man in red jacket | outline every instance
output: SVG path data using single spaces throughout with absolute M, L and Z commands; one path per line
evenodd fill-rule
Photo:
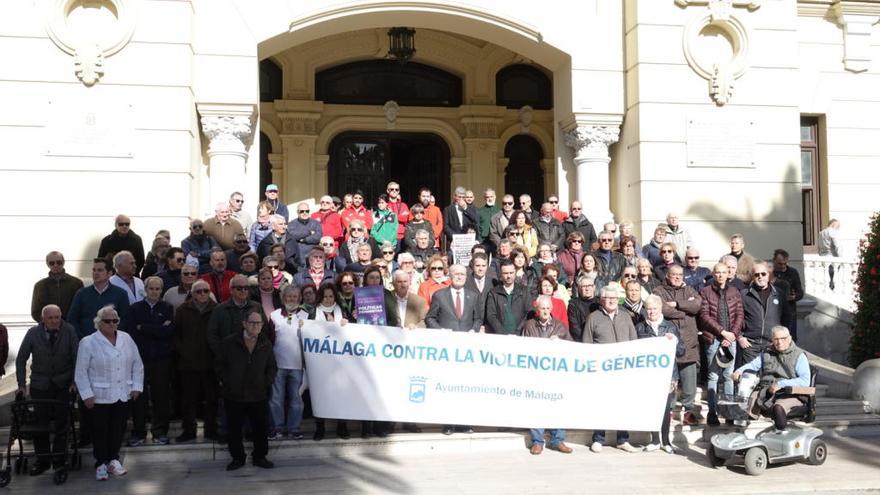
M 359 190 L 352 193 L 352 203 L 350 207 L 346 207 L 341 214 L 341 219 L 345 234 L 346 240 L 349 236 L 349 227 L 352 220 L 357 219 L 362 221 L 368 233 L 372 225 L 372 215 L 370 211 L 363 206 L 364 194 Z
M 225 252 L 219 249 L 219 248 L 211 253 L 210 261 L 211 271 L 201 276 L 200 279 L 208 283 L 211 290 L 219 302 L 223 302 L 229 299 L 230 295 L 230 282 L 232 278 L 236 273 L 227 269 L 227 260 Z
M 312 214 L 311 217 L 319 222 L 322 227 L 322 232 L 324 236 L 332 237 L 337 248 L 344 239 L 343 225 L 341 217 L 334 209 L 334 204 L 331 196 L 326 195 L 321 197 L 320 201 L 319 210 Z
M 741 334 L 744 321 L 742 298 L 739 290 L 728 284 L 730 271 L 725 263 L 717 263 L 713 269 L 713 284 L 700 289 L 701 305 L 697 320 L 708 368 L 707 382 L 709 411 L 707 417 L 707 424 L 715 426 L 720 424 L 716 413 L 718 374 L 724 375 L 724 395 L 732 396 L 734 392 L 732 376 L 733 367 L 729 366 L 722 368 L 715 356 L 719 353 L 724 353 L 731 365 L 736 354 L 736 343 Z
M 405 224 L 410 220 L 410 212 L 408 207 L 402 200 L 400 194 L 400 187 L 398 183 L 392 181 L 388 183 L 386 190 L 388 197 L 388 207 L 396 214 L 398 221 L 397 240 L 397 244 L 400 250 L 405 230 Z

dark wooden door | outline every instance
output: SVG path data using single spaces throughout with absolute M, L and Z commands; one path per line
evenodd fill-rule
M 330 194 L 340 196 L 356 190 L 364 191 L 366 206 L 374 207 L 377 196 L 385 192 L 387 183 L 393 180 L 400 183 L 403 200 L 410 205 L 417 200 L 418 190 L 422 187 L 430 187 L 440 207 L 449 202 L 449 163 L 450 159 L 448 145 L 437 135 L 422 133 L 363 132 L 342 133 L 331 142 L 328 174 Z
M 514 196 L 518 206 L 519 194 L 529 194 L 532 200 L 532 208 L 538 210 L 544 200 L 544 176 L 541 161 L 543 157 L 543 151 L 540 144 L 532 137 L 525 135 L 517 135 L 509 140 L 505 147 L 505 157 L 509 160 L 505 172 L 505 192 Z

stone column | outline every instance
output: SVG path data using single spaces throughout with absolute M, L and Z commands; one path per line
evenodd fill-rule
M 250 104 L 241 105 L 235 104 L 197 104 L 197 110 L 201 118 L 202 133 L 208 138 L 209 178 L 209 203 L 201 206 L 207 212 L 212 211 L 215 204 L 227 201 L 232 191 L 241 190 L 246 182 L 246 168 L 248 156 L 248 148 L 251 144 L 254 130 L 255 106 Z
M 276 113 L 282 124 L 280 136 L 283 146 L 285 183 L 279 184 L 283 201 L 289 204 L 318 197 L 326 193 L 328 186 L 325 172 L 322 176 L 317 169 L 315 146 L 318 138 L 318 130 L 317 123 L 323 113 L 323 102 L 289 100 L 280 100 L 275 102 Z
M 501 118 L 489 117 L 477 117 L 469 116 L 461 119 L 466 131 L 464 142 L 466 151 L 468 167 L 468 174 L 464 182 L 458 183 L 453 183 L 453 188 L 460 185 L 473 190 L 478 198 L 487 185 L 492 187 L 496 179 L 496 175 L 491 164 L 496 164 L 498 159 L 498 128 L 501 122 Z
M 619 126 L 611 125 L 579 125 L 565 132 L 564 136 L 566 145 L 574 149 L 575 153 L 574 161 L 576 172 L 577 193 L 571 200 L 579 200 L 583 205 L 584 213 L 594 225 L 600 226 L 607 221 L 613 220 L 613 214 L 610 209 L 610 188 L 609 171 L 610 157 L 608 147 L 618 141 L 620 130 Z

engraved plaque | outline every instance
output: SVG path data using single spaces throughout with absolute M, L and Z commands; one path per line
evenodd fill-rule
M 700 115 L 687 117 L 687 167 L 743 168 L 752 168 L 756 167 L 755 154 L 755 149 L 757 141 L 756 125 L 754 121 L 746 118 L 732 118 L 727 116 L 707 115 Z
M 47 102 L 46 145 L 43 155 L 50 156 L 133 158 L 134 131 L 132 104 L 105 98 L 86 97 L 80 98 L 54 99 Z

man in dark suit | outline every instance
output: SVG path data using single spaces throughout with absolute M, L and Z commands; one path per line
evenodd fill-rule
M 288 269 L 293 270 L 300 265 L 299 258 L 300 253 L 299 246 L 293 236 L 288 233 L 287 223 L 283 216 L 277 214 L 272 216 L 270 221 L 273 232 L 266 236 L 259 244 L 257 253 L 261 264 L 263 259 L 271 253 L 271 247 L 276 244 L 280 244 L 284 245 L 285 259 L 285 263 Z
M 481 316 L 485 317 L 485 304 L 486 296 L 491 289 L 497 284 L 497 280 L 489 273 L 489 263 L 487 255 L 478 252 L 473 254 L 469 266 L 469 273 L 464 287 L 473 291 L 480 295 L 479 307 Z
M 467 279 L 467 269 L 461 265 L 452 265 L 449 269 L 451 280 L 451 286 L 439 290 L 432 296 L 429 310 L 425 320 L 428 328 L 438 328 L 451 329 L 455 331 L 482 331 L 482 318 L 478 306 L 480 295 L 464 287 Z M 450 435 L 456 430 L 468 433 L 473 433 L 473 429 L 469 426 L 461 425 L 444 425 L 442 430 L 445 435 Z
M 473 205 L 468 205 L 465 200 L 465 190 L 462 186 L 455 189 L 455 198 L 454 203 L 443 209 L 443 230 L 447 243 L 447 247 L 451 243 L 453 234 L 466 234 L 470 228 L 477 234 L 478 228 L 478 213 Z

